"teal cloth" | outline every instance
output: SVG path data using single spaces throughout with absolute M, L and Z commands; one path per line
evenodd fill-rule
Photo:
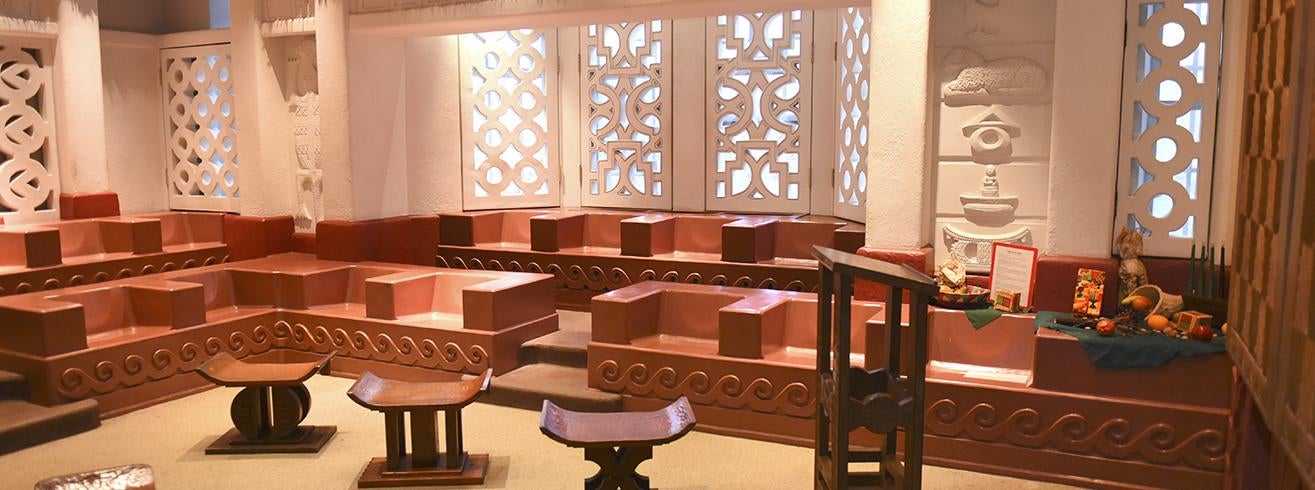
M 1101 368 L 1150 368 L 1163 366 L 1179 356 L 1185 357 L 1216 354 L 1226 352 L 1224 337 L 1216 329 L 1216 337 L 1210 342 L 1178 339 L 1156 334 L 1135 335 L 1124 337 L 1113 336 L 1107 337 L 1100 336 L 1094 329 L 1077 328 L 1054 323 L 1055 318 L 1069 316 L 1069 314 L 1050 311 L 1037 312 L 1035 323 L 1036 327 L 1044 327 L 1070 335 L 1078 339 L 1093 364 Z
M 975 329 L 979 329 L 994 321 L 1002 316 L 1003 312 L 992 307 L 965 310 L 966 315 Z

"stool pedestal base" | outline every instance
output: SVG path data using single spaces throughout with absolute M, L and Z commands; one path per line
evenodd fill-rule
M 409 457 L 403 458 L 401 468 L 394 470 L 387 469 L 387 458 L 379 457 L 371 459 L 358 481 L 358 486 L 362 488 L 437 485 L 478 485 L 484 483 L 489 463 L 489 456 L 485 454 L 463 454 L 463 460 L 456 468 L 446 469 L 446 454 L 442 454 L 438 467 L 412 468 Z
M 336 433 L 336 426 L 300 426 L 290 436 L 277 440 L 252 440 L 243 435 L 235 428 L 228 431 L 205 449 L 205 454 L 257 454 L 280 453 L 318 453 Z

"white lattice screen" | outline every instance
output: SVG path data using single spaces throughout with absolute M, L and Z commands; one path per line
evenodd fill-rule
M 10 223 L 59 218 L 57 206 L 59 193 L 58 168 L 55 160 L 53 96 L 51 92 L 52 70 L 47 60 L 52 50 L 49 43 L 36 40 L 0 37 L 0 122 L 4 125 L 0 139 L 0 216 Z
M 1127 225 L 1144 233 L 1146 254 L 1157 256 L 1187 256 L 1192 243 L 1205 242 L 1208 229 L 1221 44 L 1222 0 L 1128 0 L 1119 178 L 1115 230 Z
M 750 212 L 809 212 L 809 168 L 811 103 L 811 12 L 796 10 L 787 12 L 724 15 L 708 20 L 708 130 L 709 134 L 707 208 L 711 210 Z
M 470 77 L 462 77 L 463 123 L 463 208 L 470 209 L 554 206 L 560 203 L 557 80 L 555 37 L 552 31 L 525 30 L 464 34 L 460 39 L 463 71 Z
M 839 140 L 834 181 L 835 196 L 834 215 L 859 222 L 865 220 L 867 179 L 869 64 L 871 9 L 851 7 L 839 12 L 838 22 L 839 38 L 837 42 L 838 88 L 836 92 L 839 124 L 837 136 Z
M 583 52 L 582 78 L 586 160 L 582 169 L 581 202 L 588 206 L 671 209 L 671 106 L 670 102 L 671 72 L 665 51 L 670 49 L 670 21 L 656 21 L 584 26 L 581 30 L 581 48 Z
M 161 49 L 163 74 L 165 82 L 165 108 L 167 115 L 168 182 L 171 209 L 223 211 L 238 211 L 239 186 L 237 132 L 230 47 L 226 44 Z

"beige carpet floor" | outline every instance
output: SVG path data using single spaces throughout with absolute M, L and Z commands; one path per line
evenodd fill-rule
M 0 457 L 0 488 L 31 489 L 35 482 L 48 476 L 133 463 L 147 463 L 154 468 L 160 490 L 183 489 L 352 489 L 369 458 L 384 455 L 383 415 L 358 406 L 344 395 L 354 380 L 320 376 L 307 382 L 314 400 L 307 424 L 337 425 L 338 433 L 318 455 L 280 455 L 206 456 L 202 450 L 229 427 L 228 406 L 237 389 L 216 389 L 104 421 L 99 429 Z M 811 449 L 693 432 L 675 443 L 655 449 L 654 459 L 642 464 L 639 471 L 651 477 L 654 485 L 664 489 L 810 489 Z M 463 411 L 468 451 L 491 454 L 491 468 L 484 488 L 519 489 L 578 489 L 597 467 L 583 460 L 582 450 L 565 448 L 539 433 L 537 412 L 476 403 Z M 1000 489 L 1059 488 L 1051 485 L 932 466 L 926 471 L 925 488 Z

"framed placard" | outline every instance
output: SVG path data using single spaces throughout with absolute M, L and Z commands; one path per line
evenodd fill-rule
M 989 287 L 993 302 L 999 292 L 1004 291 L 1016 293 L 1020 296 L 1018 304 L 1019 309 L 1028 309 L 1032 307 L 1032 300 L 1034 289 L 1034 282 L 1039 251 L 1035 248 L 1012 244 L 995 242 L 992 247 L 990 280 Z

